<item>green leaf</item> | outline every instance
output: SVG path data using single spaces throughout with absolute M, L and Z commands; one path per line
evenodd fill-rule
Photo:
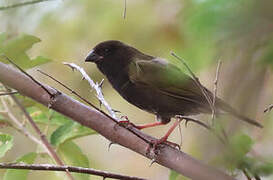
M 169 176 L 169 180 L 176 180 L 177 178 L 180 174 L 173 170 L 171 170 Z
M 240 164 L 239 168 L 243 170 L 245 170 L 254 178 L 256 176 L 269 176 L 273 174 L 273 166 L 272 159 L 270 162 L 268 159 L 264 160 L 259 160 L 252 157 L 245 157 L 241 164 Z
M 0 157 L 1 159 L 10 148 L 11 150 L 11 148 L 13 145 L 13 137 L 7 134 L 0 134 Z
M 26 69 L 41 65 L 51 61 L 50 59 L 40 56 L 36 57 L 35 59 L 33 59 L 29 62 L 27 67 L 26 68 Z
M 34 107 L 35 106 L 27 108 L 28 111 L 35 122 L 45 124 L 58 125 L 63 125 L 71 121 L 70 119 L 63 115 L 55 111 L 42 108 Z
M 3 54 L 8 57 L 15 63 L 19 66 L 24 69 L 28 69 L 33 67 L 39 65 L 46 63 L 50 61 L 51 60 L 46 58 L 40 57 L 38 57 L 34 59 L 30 59 L 26 52 L 28 50 L 36 43 L 40 42 L 41 40 L 35 36 L 24 34 L 21 35 L 13 39 L 6 42 L 4 41 L 5 37 L 2 37 L 2 44 L 0 47 L 0 54 Z M 6 58 L 2 56 L 1 55 L 0 60 L 1 61 L 5 63 L 10 63 L 5 59 Z
M 30 98 L 27 97 L 19 94 L 16 94 L 16 96 L 25 108 L 32 107 L 32 106 L 36 106 L 38 103 Z
M 58 146 L 68 140 L 74 139 L 80 137 L 98 133 L 89 128 L 83 126 L 78 123 L 74 122 L 75 121 L 71 121 L 61 126 L 54 131 L 51 136 L 50 139 L 51 144 L 55 146 Z
M 240 134 L 240 135 L 233 136 L 231 140 L 231 146 L 233 149 L 233 153 L 234 157 L 238 160 L 244 157 L 251 149 L 254 142 L 253 141 L 248 135 L 244 134 Z
M 81 149 L 74 143 L 71 141 L 66 141 L 65 143 L 61 144 L 57 150 L 57 152 L 61 158 L 65 163 L 66 164 L 76 166 L 89 168 L 89 161 L 86 155 L 82 153 Z M 76 177 L 77 180 L 89 180 L 89 175 L 84 174 L 80 174 L 72 173 L 74 177 Z
M 254 163 L 248 163 L 247 159 L 249 159 L 246 155 L 251 149 L 254 143 L 253 141 L 248 135 L 240 133 L 231 137 L 229 142 L 230 142 L 228 147 L 225 152 L 221 157 L 222 160 L 221 160 L 226 166 L 229 170 L 233 171 L 237 169 L 242 169 L 249 168 L 248 165 Z
M 7 170 L 4 176 L 4 180 L 27 180 L 27 176 L 30 170 L 22 170 L 14 169 L 10 169 L 8 170 Z M 16 160 L 17 163 L 21 163 L 32 164 L 35 160 L 37 156 L 37 154 L 33 152 L 29 153 Z
M 273 163 L 271 162 L 266 162 L 264 163 L 259 165 L 255 167 L 255 169 L 251 170 L 256 174 L 257 174 L 261 176 L 268 176 L 273 174 Z

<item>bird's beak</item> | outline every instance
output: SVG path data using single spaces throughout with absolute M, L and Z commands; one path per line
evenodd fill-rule
M 98 55 L 93 51 L 95 50 L 91 50 L 90 52 L 85 59 L 85 62 L 97 62 L 103 58 L 103 57 Z

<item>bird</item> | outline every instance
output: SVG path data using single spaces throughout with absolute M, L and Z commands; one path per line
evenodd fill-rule
M 117 40 L 108 40 L 99 43 L 91 50 L 85 59 L 85 62 L 92 62 L 96 64 L 98 69 L 104 74 L 114 89 L 128 102 L 143 110 L 156 115 L 156 122 L 143 125 L 135 125 L 136 128 L 141 129 L 162 125 L 169 123 L 171 119 L 179 115 L 182 116 L 187 116 L 201 114 L 212 114 L 212 109 L 202 90 L 208 95 L 211 100 L 213 97 L 213 93 L 203 86 L 200 88 L 194 79 L 182 71 L 180 68 L 164 59 L 146 54 L 129 45 Z M 215 113 L 219 114 L 222 112 L 228 113 L 236 118 L 258 127 L 262 127 L 262 125 L 255 121 L 241 114 L 218 97 L 215 97 Z M 169 136 L 178 123 L 176 122 L 163 137 L 158 140 L 157 144 L 166 142 Z

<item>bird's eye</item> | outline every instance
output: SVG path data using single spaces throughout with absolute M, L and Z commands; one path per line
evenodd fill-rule
M 109 49 L 107 48 L 103 50 L 106 52 L 109 52 Z

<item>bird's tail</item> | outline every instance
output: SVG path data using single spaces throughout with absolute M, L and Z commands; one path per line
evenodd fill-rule
M 258 127 L 263 128 L 263 126 L 259 123 L 258 122 L 243 115 L 238 112 L 233 108 L 229 105 L 221 100 L 222 99 L 217 99 L 216 103 L 219 108 L 220 106 L 221 110 L 222 110 L 237 118 L 250 124 L 254 125 Z

